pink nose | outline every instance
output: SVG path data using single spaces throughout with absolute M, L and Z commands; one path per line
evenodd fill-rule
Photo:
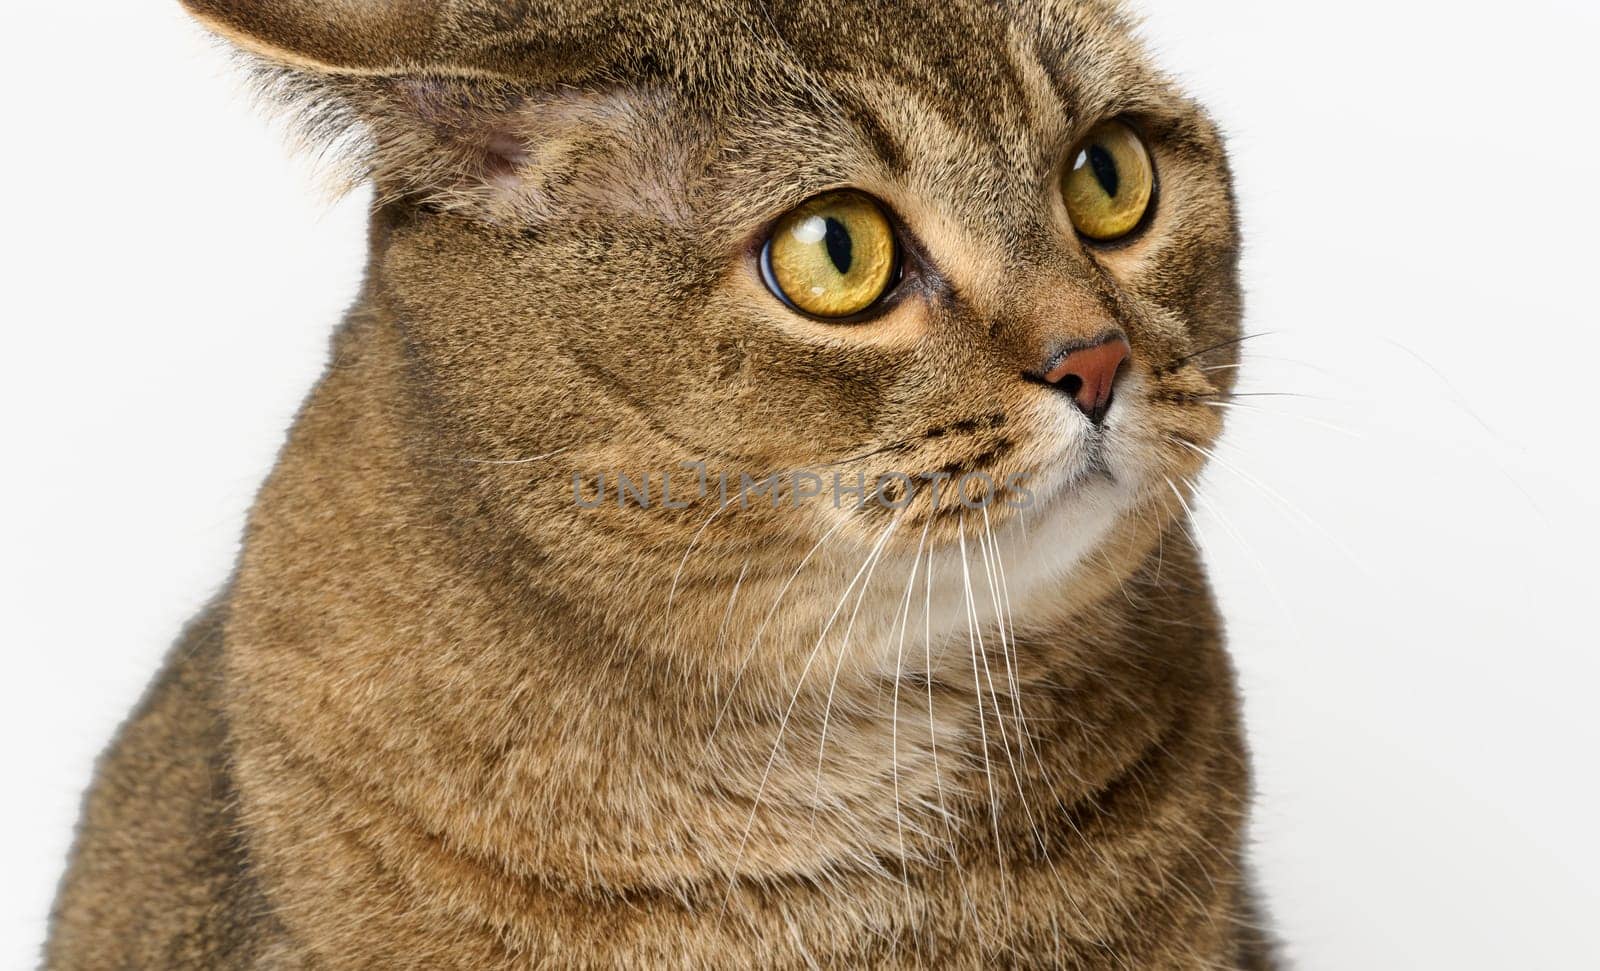
M 1115 382 L 1121 368 L 1131 354 L 1131 349 L 1126 339 L 1120 336 L 1112 336 L 1094 345 L 1068 352 L 1044 376 L 1044 381 L 1070 395 L 1080 410 L 1095 424 L 1101 423 L 1111 407 Z

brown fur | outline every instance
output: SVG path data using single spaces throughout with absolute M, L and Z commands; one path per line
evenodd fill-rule
M 236 578 L 182 643 L 100 767 L 46 945 L 48 968 L 1259 968 L 1270 964 L 1241 863 L 1249 783 L 1232 679 L 1211 597 L 1183 521 L 1190 480 L 1218 431 L 1239 325 L 1235 224 L 1223 147 L 1205 115 L 1147 66 L 1116 7 L 1096 0 L 919 4 L 188 0 L 202 21 L 254 54 L 264 86 L 377 184 L 368 282 L 252 513 Z M 795 508 L 579 508 L 574 473 L 669 471 L 696 459 L 710 472 L 986 470 L 1056 482 L 1042 510 L 840 512 L 824 501 Z M 800 319 L 764 291 L 753 261 L 765 225 L 814 193 L 846 184 L 878 196 L 903 224 L 913 254 L 900 295 L 879 321 L 844 327 Z M 1156 220 L 1130 245 L 1090 250 L 1074 237 L 1055 186 L 1068 149 L 1100 119 L 1131 118 L 1150 140 L 1163 181 Z M 1058 349 L 1117 326 L 1135 353 L 1106 434 L 1112 478 L 1094 473 L 1064 397 L 1023 378 Z

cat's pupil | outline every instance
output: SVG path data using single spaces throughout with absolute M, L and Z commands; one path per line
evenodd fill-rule
M 830 259 L 841 276 L 848 274 L 853 261 L 853 246 L 849 231 L 841 222 L 830 217 L 825 219 L 824 243 Z
M 1120 186 L 1120 177 L 1117 165 L 1112 155 L 1101 145 L 1096 144 L 1090 146 L 1087 151 L 1088 159 L 1092 172 L 1109 198 L 1116 199 Z

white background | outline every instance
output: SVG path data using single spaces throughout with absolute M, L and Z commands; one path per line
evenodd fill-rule
M 1597 251 L 1595 73 L 1600 11 L 1590 0 L 1284 2 L 1280 0 L 1145 0 L 1147 32 L 1163 61 L 1205 99 L 1231 135 L 1249 242 L 1246 270 L 1252 340 L 1244 390 L 1312 396 L 1243 398 L 1198 517 L 1240 665 L 1260 777 L 1256 859 L 1281 932 L 1302 969 L 1594 968 L 1600 965 L 1600 830 L 1596 826 L 1596 551 L 1600 546 L 1594 395 L 1600 348 L 1593 298 Z M 224 59 L 184 21 L 176 2 L 16 4 L 6 12 L 0 343 L 0 644 L 0 724 L 7 795 L 0 802 L 0 967 L 31 966 L 91 760 L 138 696 L 173 635 L 227 574 L 246 507 L 323 355 L 326 337 L 355 290 L 363 255 L 363 197 L 331 205 L 244 96 Z

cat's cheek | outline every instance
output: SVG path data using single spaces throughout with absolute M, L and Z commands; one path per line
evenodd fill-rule
M 1225 172 L 1214 159 L 1182 157 L 1163 160 L 1158 207 L 1145 231 L 1126 245 L 1096 252 L 1096 259 L 1126 291 L 1187 322 L 1191 335 L 1211 344 L 1227 338 L 1238 326 L 1239 297 L 1235 269 L 1238 256 L 1238 241 Z

